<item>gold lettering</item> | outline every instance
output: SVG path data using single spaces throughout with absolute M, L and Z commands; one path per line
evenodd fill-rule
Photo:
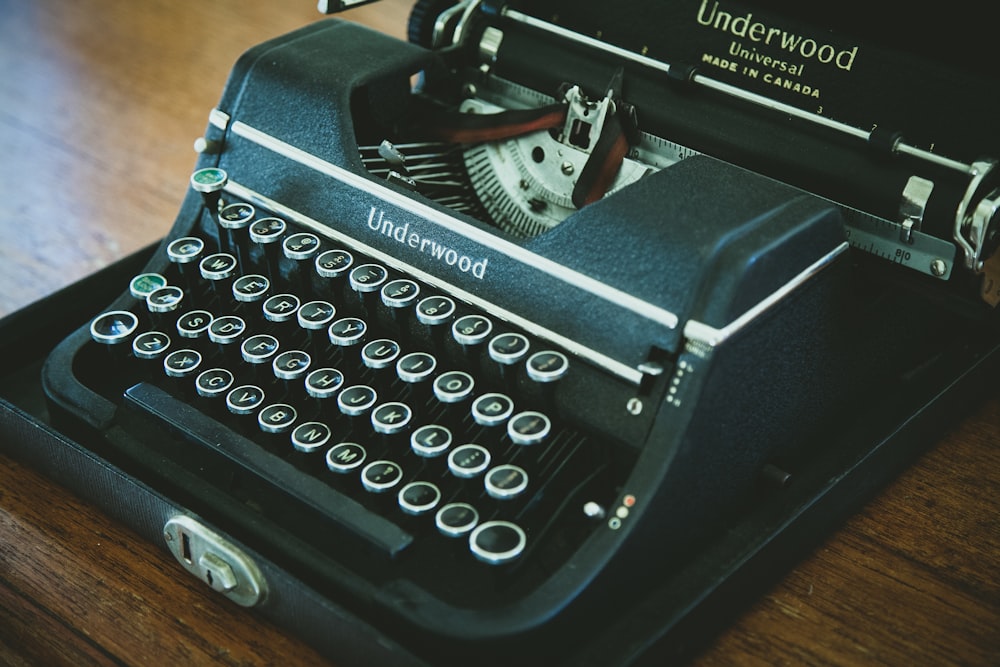
M 696 15 L 696 22 L 700 25 L 723 32 L 780 49 L 791 56 L 796 56 L 806 59 L 814 59 L 824 64 L 832 64 L 839 69 L 849 72 L 852 68 L 858 53 L 859 46 L 843 48 L 776 27 L 770 27 L 759 20 L 754 20 L 754 14 L 750 12 L 736 16 L 721 9 L 718 0 L 702 0 Z

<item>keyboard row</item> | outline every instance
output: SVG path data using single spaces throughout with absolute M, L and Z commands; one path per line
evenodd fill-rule
M 189 296 L 182 286 L 168 284 L 161 274 L 143 274 L 132 280 L 130 290 L 154 317 L 180 313 L 186 302 L 207 302 L 234 313 L 217 317 L 202 309 L 184 311 L 176 320 L 177 334 L 184 338 L 197 338 L 206 334 L 214 343 L 227 344 L 241 339 L 250 324 L 263 323 L 277 327 L 290 322 L 311 335 L 325 330 L 329 344 L 339 349 L 359 346 L 369 339 L 370 325 L 366 319 L 357 316 L 358 306 L 319 299 L 305 301 L 292 292 L 273 292 L 271 279 L 261 274 L 234 275 L 240 265 L 235 257 L 226 253 L 214 253 L 200 260 L 200 285 L 191 285 L 187 290 L 197 292 Z M 484 347 L 490 359 L 502 366 L 512 366 L 523 361 L 529 377 L 536 382 L 550 382 L 560 379 L 570 369 L 566 355 L 550 350 L 531 353 L 529 340 L 525 335 L 513 331 L 496 332 L 492 318 L 480 313 L 459 313 L 457 304 L 449 296 L 437 294 L 420 298 L 421 286 L 408 278 L 389 279 L 389 271 L 379 264 L 365 263 L 350 271 L 350 286 L 360 296 L 378 293 L 380 304 L 391 313 L 397 327 L 403 325 L 411 315 L 430 331 L 443 325 L 449 325 L 450 336 L 467 354 Z M 363 346 L 364 363 L 374 368 L 384 367 L 397 361 L 399 349 L 392 341 L 374 340 Z M 260 337 L 242 349 L 245 360 L 251 363 L 265 363 L 275 348 L 272 339 Z M 192 253 L 204 247 L 204 241 L 188 236 L 170 244 L 172 258 L 179 253 L 174 246 L 190 247 Z M 350 257 L 346 250 L 330 250 L 317 257 L 317 275 L 321 275 L 322 258 L 330 253 Z M 418 382 L 425 357 L 411 356 L 406 361 L 416 368 Z M 346 304 L 354 313 L 338 317 Z M 259 345 L 260 355 L 253 349 L 252 344 Z M 104 342 L 114 344 L 113 335 Z

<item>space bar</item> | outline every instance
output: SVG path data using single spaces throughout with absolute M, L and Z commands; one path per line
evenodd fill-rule
M 248 439 L 238 434 L 196 408 L 149 384 L 138 383 L 125 391 L 125 405 L 160 420 L 174 432 L 189 440 L 219 453 L 289 495 L 310 506 L 390 557 L 394 557 L 412 542 L 413 536 L 386 519 L 371 512 L 355 501 L 341 494 L 320 480 L 302 471 Z

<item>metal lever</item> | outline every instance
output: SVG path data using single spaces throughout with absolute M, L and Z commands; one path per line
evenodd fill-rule
M 900 207 L 900 214 L 902 226 L 900 236 L 902 242 L 909 244 L 913 243 L 912 232 L 920 230 L 928 201 L 934 186 L 932 181 L 916 176 L 911 176 L 908 181 L 903 191 Z
M 982 272 L 985 259 L 996 250 L 999 221 L 994 221 L 1000 201 L 1000 189 L 994 189 L 989 195 L 977 198 L 978 194 L 996 165 L 995 160 L 980 160 L 973 163 L 969 168 L 970 181 L 956 214 L 953 237 L 957 244 L 962 248 L 966 267 L 978 273 Z M 984 252 L 988 245 L 993 247 L 989 253 Z

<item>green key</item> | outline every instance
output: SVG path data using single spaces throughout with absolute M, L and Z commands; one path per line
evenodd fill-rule
M 196 170 L 191 177 L 191 184 L 194 189 L 199 192 L 206 193 L 216 192 L 222 189 L 226 184 L 228 180 L 228 174 L 222 169 L 214 167 L 209 167 Z
M 132 278 L 129 288 L 132 295 L 138 299 L 145 300 L 147 296 L 158 289 L 167 286 L 167 281 L 165 277 L 157 273 L 142 273 Z

